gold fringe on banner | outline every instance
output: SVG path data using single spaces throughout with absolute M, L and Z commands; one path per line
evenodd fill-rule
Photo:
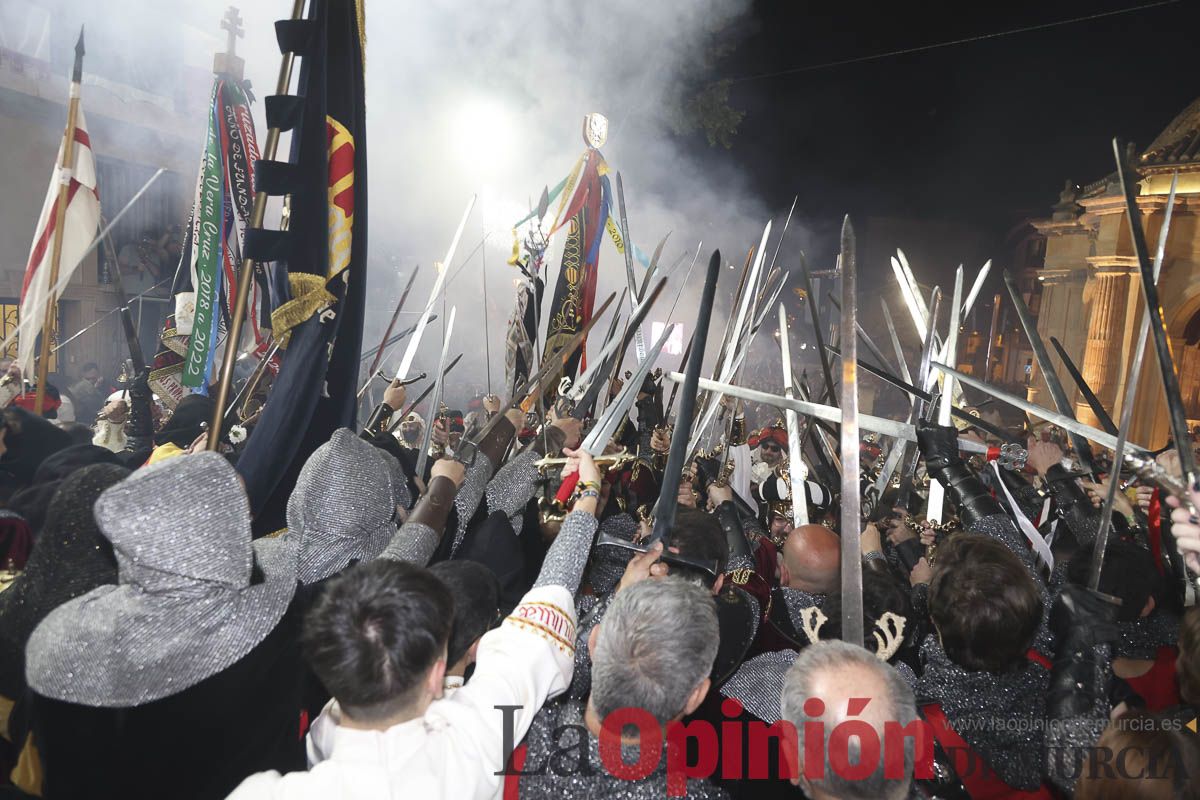
M 271 327 L 275 338 L 280 344 L 280 349 L 286 349 L 292 329 L 306 320 L 319 310 L 336 302 L 336 297 L 325 288 L 326 281 L 322 276 L 305 273 L 289 274 L 289 283 L 293 299 L 277 308 L 271 315 Z

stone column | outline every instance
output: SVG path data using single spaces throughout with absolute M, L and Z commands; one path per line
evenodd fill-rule
M 1126 265 L 1097 265 L 1095 277 L 1096 284 L 1093 290 L 1085 353 L 1081 370 L 1084 378 L 1106 409 L 1114 410 L 1117 385 L 1121 384 L 1122 349 L 1124 345 L 1125 325 L 1130 272 Z M 1084 400 L 1077 403 L 1077 417 L 1087 424 L 1099 427 L 1098 419 Z

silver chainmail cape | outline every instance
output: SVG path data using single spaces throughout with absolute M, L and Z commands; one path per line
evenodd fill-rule
M 405 486 L 397 460 L 344 427 L 335 431 L 331 439 L 316 449 L 302 468 L 287 505 L 287 538 L 295 540 L 298 551 L 297 577 L 305 585 L 324 579 L 346 568 L 353 561 L 371 560 L 380 555 L 396 533 L 394 518 L 398 499 L 397 487 Z
M 781 699 L 787 673 L 799 654 L 797 650 L 786 649 L 762 653 L 743 662 L 735 673 L 720 688 L 721 695 L 738 701 L 744 709 L 759 719 L 771 724 L 782 718 Z M 915 687 L 918 679 L 910 666 L 900 660 L 891 665 L 910 687 Z
M 940 704 L 951 726 L 997 774 L 1004 782 L 1015 789 L 1032 790 L 1040 786 L 1045 762 L 1043 736 L 1045 698 L 1049 685 L 1049 671 L 1031 662 L 1011 672 L 969 671 L 950 661 L 936 635 L 926 636 L 921 649 L 924 671 L 916 687 L 918 705 L 933 702 Z
M 241 660 L 272 631 L 287 609 L 296 590 L 295 545 L 281 539 L 251 542 L 250 510 L 245 492 L 232 466 L 219 454 L 207 452 L 173 458 L 145 468 L 100 494 L 94 513 L 101 532 L 112 542 L 118 566 L 118 585 L 103 586 L 66 603 L 49 614 L 31 635 L 26 652 L 27 685 L 46 698 L 94 707 L 129 708 L 177 694 Z M 262 580 L 251 584 L 254 563 L 261 569 Z
M 599 756 L 599 737 L 587 730 L 584 714 L 586 704 L 576 700 L 560 699 L 544 705 L 535 717 L 525 739 L 526 751 L 524 774 L 519 780 L 519 796 L 525 800 L 573 800 L 577 798 L 606 798 L 612 800 L 656 800 L 667 796 L 666 756 L 664 747 L 657 767 L 642 779 L 628 780 L 613 776 Z M 707 781 L 694 778 L 687 780 L 685 796 L 694 800 L 716 800 L 730 797 L 725 790 Z M 638 763 L 641 748 L 636 744 L 622 744 L 622 758 L 626 764 Z M 795 797 L 802 797 L 798 789 Z

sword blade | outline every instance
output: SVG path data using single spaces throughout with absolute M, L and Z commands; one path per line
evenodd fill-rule
M 1110 415 L 1084 378 L 1071 358 L 1059 340 L 1053 336 L 1049 339 L 1057 352 L 1064 366 L 1101 425 L 1106 431 L 1114 435 L 1118 433 L 1117 427 Z
M 1056 408 L 1061 415 L 1076 419 L 1061 382 L 1050 360 L 1048 352 L 1037 328 L 1036 323 L 1011 274 L 1006 272 L 1004 276 L 1005 284 L 1017 313 L 1021 325 L 1030 343 L 1038 366 Z M 1072 446 L 1083 469 L 1094 477 L 1097 473 L 1091 448 L 1085 437 L 1068 432 Z
M 1174 445 L 1178 452 L 1182 474 L 1187 485 L 1194 486 L 1197 480 L 1196 461 L 1192 447 L 1179 382 L 1166 331 L 1165 321 L 1154 277 L 1153 266 L 1149 256 L 1136 198 L 1137 183 L 1128 179 L 1126 165 L 1120 143 L 1115 138 L 1113 144 L 1117 162 L 1117 171 L 1124 195 L 1131 234 L 1142 278 L 1141 282 L 1150 326 L 1150 332 L 1162 377 Z
M 418 265 L 413 271 L 401 295 L 378 347 L 371 365 L 368 370 L 368 374 L 373 376 L 380 365 L 387 343 L 407 299 L 420 268 Z
M 624 255 L 631 313 L 635 309 L 637 300 L 637 284 L 633 268 L 633 245 L 629 229 L 621 175 L 619 171 L 616 175 L 616 187 L 621 230 L 624 246 Z M 639 363 L 645 359 L 646 349 L 644 337 L 640 328 L 634 329 L 635 351 Z
M 944 348 L 945 358 L 947 365 L 953 367 L 956 363 L 957 346 L 963 286 L 963 269 L 961 265 L 956 272 L 955 281 L 950 309 L 949 327 Z M 930 521 L 939 523 L 943 520 L 945 487 L 935 479 L 930 481 L 926 519 Z M 946 426 L 950 424 L 953 405 L 953 393 L 954 383 L 952 374 L 945 374 L 937 420 L 939 425 Z
M 624 421 L 629 410 L 634 404 L 646 378 L 670 336 L 670 329 L 665 329 L 639 366 L 635 374 L 626 383 L 616 399 L 606 408 L 602 417 L 585 438 L 581 447 L 594 456 L 600 456 L 619 426 Z
M 668 401 L 664 409 L 664 420 L 670 420 L 680 384 L 674 384 Z M 688 344 L 680 360 L 680 369 L 686 370 L 689 363 L 692 349 L 695 339 L 694 332 L 693 336 L 689 338 Z
M 813 292 L 812 278 L 803 251 L 799 256 L 799 260 L 806 298 L 814 331 L 814 338 L 825 382 L 825 393 L 833 398 L 833 379 L 832 368 L 825 350 L 825 343 L 822 333 L 822 327 L 819 312 L 817 306 L 818 297 Z
M 940 370 L 954 375 L 956 380 L 1031 415 L 1074 433 L 1104 448 L 1115 449 L 1117 438 L 1106 432 L 1080 422 L 1073 418 L 1042 407 L 957 370 L 936 362 L 932 365 Z M 1134 448 L 1141 455 L 1146 455 L 1147 451 L 1143 448 Z
M 844 219 L 841 235 L 842 305 L 841 328 L 844 350 L 841 375 L 841 402 L 842 416 L 840 450 L 842 464 L 840 541 L 841 551 L 842 640 L 862 648 L 864 633 L 862 585 L 860 454 L 861 443 L 859 437 L 857 381 L 857 341 L 854 332 L 857 327 L 857 304 L 856 245 L 852 223 L 848 215 Z
M 443 288 L 456 250 L 477 198 L 472 195 L 467 205 L 453 238 L 421 316 L 417 324 L 417 328 L 405 351 L 396 377 L 400 379 L 406 378 L 411 367 L 435 303 Z
M 434 384 L 431 405 L 430 423 L 426 426 L 416 466 L 415 474 L 423 479 L 425 467 L 427 463 L 434 422 L 439 410 L 444 386 L 444 373 L 443 369 L 447 358 L 449 345 L 452 338 L 456 313 L 456 307 L 452 307 L 449 314 Z
M 666 278 L 660 280 L 648 298 L 638 304 L 629 321 L 626 331 L 626 335 L 622 340 L 612 339 L 606 344 L 597 357 L 568 393 L 566 399 L 575 404 L 577 410 L 583 413 L 593 404 L 616 362 L 614 356 L 618 353 L 623 354 L 628 346 L 629 331 L 638 329 L 665 288 Z
M 973 308 L 975 302 L 980 291 L 990 272 L 992 263 L 990 258 L 979 271 L 967 297 L 962 306 L 961 317 L 963 319 L 967 318 Z
M 883 353 L 860 323 L 856 321 L 856 329 L 858 338 L 867 348 L 867 349 L 878 362 L 881 367 L 894 373 L 898 370 Z M 828 297 L 830 301 L 835 308 L 840 313 L 842 309 L 839 301 L 830 293 Z
M 693 337 L 693 349 L 687 367 L 676 430 L 673 436 L 658 501 L 655 508 L 655 519 L 650 542 L 664 541 L 674 523 L 677 504 L 677 494 L 682 475 L 696 402 L 700 374 L 721 264 L 720 250 L 714 250 L 709 262 Z
M 889 373 L 864 361 L 859 358 L 858 364 L 861 369 L 885 382 L 910 394 L 914 399 L 926 404 L 938 399 L 937 395 L 924 391 Z M 968 412 L 956 407 L 951 407 L 951 413 L 953 417 L 967 423 L 971 426 L 1007 442 L 1015 444 L 1024 444 L 1023 440 L 986 421 L 974 416 Z M 840 349 L 831 345 L 827 348 L 836 355 L 842 357 Z
M 920 387 L 927 390 L 931 385 L 930 376 L 937 321 L 940 313 L 941 297 L 940 287 L 935 286 L 931 292 L 928 318 L 921 337 L 923 342 L 921 356 L 919 363 L 917 382 Z M 902 471 L 896 502 L 897 506 L 907 511 L 913 488 L 913 482 L 920 454 L 914 446 L 906 443 L 901 457 Z M 907 422 L 914 423 L 918 417 L 926 413 L 926 409 L 931 408 L 934 401 L 931 395 L 930 401 L 918 400 L 910 409 Z
M 1149 334 L 1150 319 L 1148 314 L 1143 314 L 1126 382 L 1126 389 L 1121 408 L 1121 419 L 1113 454 L 1113 463 L 1101 513 L 1100 521 L 1091 557 L 1089 573 L 1089 589 L 1098 592 L 1106 549 L 1110 532 L 1120 469 L 1123 463 L 1142 366 L 1143 358 Z M 1155 258 L 1152 269 L 1152 280 L 1156 283 L 1160 273 L 1168 233 L 1173 212 L 1179 173 L 1175 173 L 1172 180 Z
M 789 493 L 792 507 L 794 527 L 809 524 L 805 488 L 806 472 L 802 458 L 798 415 L 793 409 L 787 409 L 785 415 L 789 446 L 789 472 L 790 482 Z M 786 310 L 781 303 L 778 307 L 778 327 L 781 352 L 784 393 L 786 397 L 795 398 L 790 350 L 790 334 L 787 322 Z
M 886 299 L 880 297 L 881 308 L 892 345 L 897 364 L 900 369 L 900 375 L 907 383 L 912 384 L 912 379 L 903 348 L 901 343 Z

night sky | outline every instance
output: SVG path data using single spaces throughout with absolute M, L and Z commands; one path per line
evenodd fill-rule
M 1200 91 L 1196 57 L 1200 2 L 1186 0 L 1135 12 L 921 52 L 793 74 L 738 81 L 732 88 L 731 104 L 748 112 L 731 152 L 770 203 L 785 210 L 793 195 L 800 194 L 799 211 L 814 223 L 833 227 L 842 214 L 904 216 L 961 222 L 988 232 L 997 242 L 1022 217 L 1047 215 L 1066 178 L 1085 184 L 1112 172 L 1111 137 L 1119 134 L 1144 148 Z M 714 77 L 740 77 L 920 46 L 1135 6 L 1138 0 L 1089 2 L 919 3 L 845 2 L 840 4 L 760 0 L 735 33 L 740 45 L 714 69 Z

